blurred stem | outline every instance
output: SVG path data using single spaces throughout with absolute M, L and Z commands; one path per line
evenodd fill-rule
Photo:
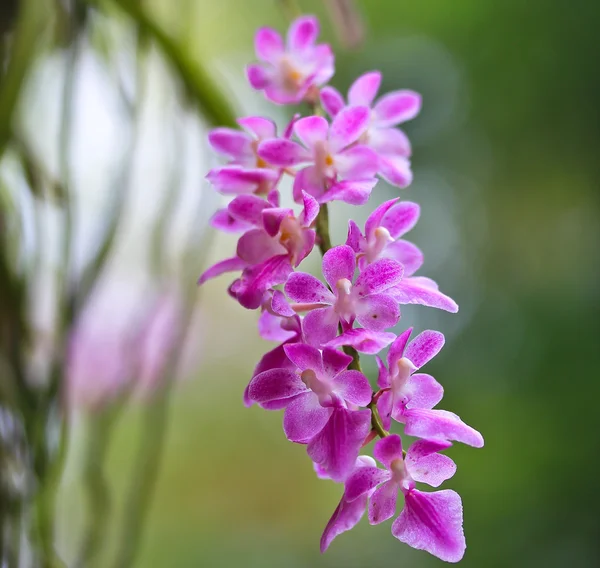
M 146 4 L 137 0 L 110 0 L 137 23 L 141 30 L 157 44 L 163 54 L 172 65 L 188 93 L 198 106 L 203 116 L 212 125 L 226 126 L 235 128 L 237 126 L 235 114 L 226 97 L 209 72 L 198 59 L 193 59 L 186 53 L 185 49 L 177 45 L 176 41 L 157 24 L 149 13 Z M 98 6 L 104 5 L 101 0 L 87 0 L 90 4 Z
M 34 59 L 39 41 L 46 24 L 46 6 L 39 0 L 22 0 L 19 4 L 19 14 L 6 71 L 3 75 L 0 85 L 0 160 L 11 137 L 13 115 L 24 80 Z

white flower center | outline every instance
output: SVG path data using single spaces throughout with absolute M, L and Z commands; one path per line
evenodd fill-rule
M 337 294 L 337 298 L 333 308 L 340 318 L 348 322 L 353 318 L 356 312 L 356 299 L 353 290 L 352 284 L 349 280 L 344 278 L 337 281 L 336 286 Z
M 383 227 L 378 227 L 368 236 L 367 247 L 365 253 L 365 255 L 369 263 L 376 261 L 387 245 L 393 240 L 388 230 Z

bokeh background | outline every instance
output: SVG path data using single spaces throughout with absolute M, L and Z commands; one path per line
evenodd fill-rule
M 461 305 L 457 316 L 419 307 L 405 307 L 399 328 L 440 329 L 446 336 L 446 347 L 427 369 L 446 387 L 444 405 L 481 431 L 487 442 L 481 451 L 457 445 L 448 451 L 458 464 L 457 475 L 445 485 L 462 494 L 468 549 L 462 564 L 467 567 L 595 567 L 600 565 L 600 492 L 596 489 L 600 459 L 600 371 L 598 271 L 600 158 L 600 82 L 598 78 L 600 5 L 589 0 L 521 2 L 363 0 L 354 3 L 365 35 L 360 47 L 348 47 L 324 2 L 300 0 L 302 11 L 322 17 L 322 38 L 335 46 L 337 72 L 332 83 L 344 93 L 357 75 L 376 68 L 384 74 L 382 92 L 407 87 L 423 93 L 423 114 L 405 127 L 414 146 L 414 184 L 399 195 L 422 204 L 422 219 L 409 237 L 425 251 L 424 273 Z M 256 313 L 245 311 L 226 295 L 227 275 L 205 285 L 198 294 L 199 319 L 193 370 L 172 392 L 163 458 L 136 567 L 441 567 L 441 561 L 400 544 L 390 535 L 390 522 L 371 528 L 365 518 L 355 530 L 339 537 L 324 556 L 317 550 L 320 534 L 340 498 L 340 487 L 316 478 L 303 448 L 285 441 L 279 413 L 243 408 L 241 394 L 261 353 L 270 348 L 255 331 Z M 215 161 L 205 145 L 206 123 L 184 103 L 170 63 L 156 50 L 148 67 L 150 86 L 136 177 L 137 206 L 129 206 L 130 232 L 119 270 L 125 280 L 140 278 L 132 262 L 146 244 L 144 229 L 161 206 L 168 171 L 175 164 L 186 176 L 186 194 L 201 204 L 172 228 L 203 225 L 220 202 L 201 176 Z M 190 62 L 207 68 L 239 114 L 268 113 L 283 125 L 290 110 L 270 106 L 244 83 L 243 65 L 253 59 L 253 33 L 260 24 L 286 29 L 287 13 L 275 0 L 157 0 L 143 3 L 152 18 Z M 103 35 L 89 34 L 79 87 L 73 167 L 90 194 L 81 200 L 83 213 L 93 220 L 103 189 L 101 180 L 118 150 L 120 116 L 109 66 L 102 58 Z M 75 417 L 70 454 L 59 500 L 59 551 L 69 560 L 81 534 L 85 512 L 81 475 L 90 418 L 85 410 Z M 146 403 L 142 397 L 121 414 L 106 460 L 115 512 L 123 509 Z M 22 121 L 38 131 L 40 148 L 52 154 L 55 116 L 53 71 L 65 63 L 60 50 L 47 55 L 29 82 Z M 131 74 L 131 21 L 117 10 L 93 14 L 111 34 L 107 43 L 122 54 L 120 73 Z M 231 255 L 235 240 L 204 230 L 190 261 L 195 275 L 209 262 Z M 349 216 L 363 218 L 379 203 L 399 193 L 381 181 L 367 206 L 358 210 L 336 204 L 331 209 L 334 242 L 343 241 Z M 120 528 L 111 524 L 104 558 L 111 557 Z M 183 140 L 187 149 L 182 161 L 176 140 Z M 372 360 L 364 366 L 374 378 Z M 310 267 L 318 270 L 316 254 Z

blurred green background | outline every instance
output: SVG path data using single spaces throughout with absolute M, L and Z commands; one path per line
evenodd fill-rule
M 598 272 L 600 154 L 599 3 L 575 0 L 481 2 L 477 0 L 413 2 L 382 0 L 355 2 L 364 24 L 365 43 L 358 49 L 344 49 L 322 2 L 303 0 L 301 10 L 321 16 L 323 39 L 335 45 L 337 73 L 332 83 L 344 93 L 357 75 L 375 68 L 384 72 L 383 92 L 407 87 L 423 93 L 423 114 L 405 127 L 414 145 L 414 184 L 400 195 L 423 205 L 421 222 L 408 237 L 426 252 L 422 273 L 435 279 L 462 307 L 457 316 L 417 307 L 405 307 L 400 327 L 437 328 L 446 334 L 446 348 L 427 368 L 447 389 L 443 405 L 482 432 L 487 442 L 481 451 L 456 445 L 448 451 L 458 464 L 458 474 L 444 485 L 462 494 L 468 548 L 463 567 L 595 567 L 600 565 L 600 494 L 595 485 L 600 465 L 600 373 Z M 198 294 L 204 329 L 198 348 L 202 364 L 193 378 L 177 386 L 172 402 L 166 449 L 137 567 L 329 567 L 440 566 L 442 562 L 397 542 L 390 534 L 390 522 L 372 528 L 364 519 L 356 529 L 339 537 L 324 556 L 318 550 L 320 534 L 340 498 L 340 487 L 316 478 L 303 448 L 285 441 L 279 413 L 243 408 L 241 394 L 261 353 L 270 347 L 255 332 L 256 313 L 244 311 L 226 295 L 227 277 L 208 283 Z M 253 34 L 260 24 L 286 29 L 286 15 L 274 0 L 159 0 L 149 4 L 154 18 L 192 62 L 207 64 L 240 113 L 270 113 L 283 125 L 286 111 L 270 107 L 244 84 L 243 65 L 253 59 Z M 110 477 L 116 488 L 114 507 L 121 504 L 139 424 L 139 405 L 123 416 L 109 458 Z M 60 542 L 67 558 L 81 526 L 80 461 L 75 450 L 71 456 L 61 498 Z M 332 208 L 334 241 L 343 240 L 349 215 L 363 217 L 379 203 L 399 193 L 381 182 L 368 205 L 357 213 L 336 203 Z M 235 244 L 231 238 L 215 236 L 206 262 L 229 256 Z M 75 449 L 86 443 L 83 422 L 73 437 Z M 364 364 L 373 378 L 374 364 Z M 208 154 L 197 158 L 211 164 Z M 211 192 L 206 183 L 198 191 Z M 202 271 L 200 250 L 197 273 Z

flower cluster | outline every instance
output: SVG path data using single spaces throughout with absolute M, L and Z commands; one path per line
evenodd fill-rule
M 452 563 L 462 559 L 465 548 L 460 497 L 453 491 L 422 492 L 416 489 L 416 482 L 437 487 L 457 469 L 450 458 L 440 453 L 455 441 L 481 448 L 484 438 L 452 412 L 435 408 L 444 395 L 441 384 L 420 369 L 441 350 L 445 337 L 437 331 L 425 331 L 410 340 L 412 327 L 398 336 L 388 330 L 401 320 L 401 304 L 420 304 L 456 313 L 458 306 L 430 279 L 415 275 L 424 261 L 420 249 L 402 238 L 418 221 L 420 210 L 417 204 L 392 198 L 375 209 L 362 229 L 351 219 L 345 244 L 331 247 L 328 231 L 327 203 L 338 200 L 358 206 L 367 202 L 379 176 L 400 188 L 410 184 L 410 142 L 397 125 L 418 115 L 421 97 L 412 91 L 395 91 L 376 99 L 382 74 L 371 71 L 355 80 L 346 98 L 325 83 L 332 77 L 334 57 L 328 45 L 316 44 L 319 22 L 313 17 L 301 17 L 292 23 L 285 43 L 276 31 L 264 28 L 256 34 L 256 53 L 261 62 L 247 68 L 249 83 L 276 104 L 306 103 L 312 115 L 294 118 L 278 137 L 275 123 L 264 117 L 239 118 L 240 130 L 219 127 L 209 134 L 209 144 L 229 161 L 206 176 L 219 193 L 233 197 L 227 207 L 214 213 L 211 225 L 229 233 L 241 233 L 235 255 L 210 267 L 200 276 L 199 284 L 226 272 L 239 272 L 228 293 L 247 309 L 260 309 L 259 330 L 262 337 L 279 343 L 258 362 L 244 396 L 245 405 L 284 411 L 283 430 L 289 441 L 305 445 L 318 475 L 344 484 L 343 496 L 321 539 L 322 552 L 337 535 L 354 527 L 368 508 L 369 523 L 378 524 L 394 516 L 399 491 L 404 495 L 404 508 L 391 527 L 397 539 Z M 377 356 L 379 374 L 375 393 L 360 368 L 359 353 L 374 355 L 389 346 L 386 364 Z M 322 252 L 322 279 L 296 269 L 317 245 Z M 292 199 L 298 207 L 281 207 L 279 187 L 283 176 L 293 177 Z M 394 422 L 403 425 L 404 434 L 420 438 L 404 453 L 400 436 L 388 432 Z M 359 451 L 377 437 L 373 453 L 384 469 Z

